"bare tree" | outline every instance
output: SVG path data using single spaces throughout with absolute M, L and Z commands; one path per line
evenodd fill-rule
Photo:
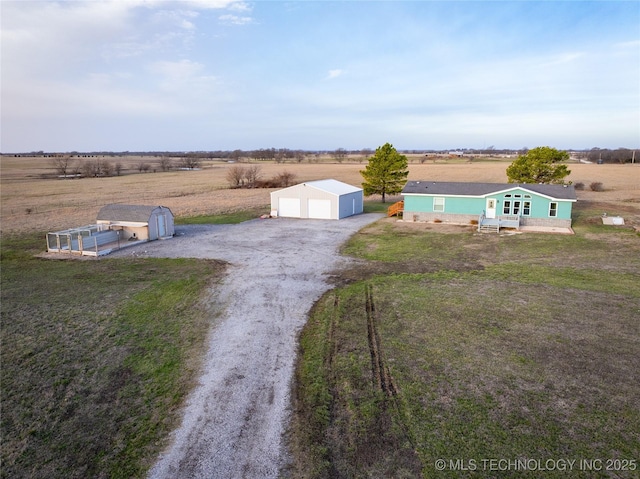
M 52 159 L 52 164 L 58 175 L 66 178 L 69 173 L 69 171 L 72 167 L 73 161 L 69 155 L 64 155 L 62 156 L 57 156 Z
M 359 162 L 361 163 L 364 160 L 366 160 L 373 155 L 373 150 L 372 150 L 369 148 L 363 148 L 360 152 Z
M 149 171 L 150 167 L 149 163 L 142 161 L 141 160 L 138 164 L 138 170 L 140 173 L 147 172 Z
M 296 175 L 292 173 L 287 171 L 283 171 L 283 172 L 277 175 L 275 179 L 276 179 L 279 184 L 283 187 L 287 187 L 291 185 L 295 179 Z
M 274 156 L 276 163 L 278 163 L 279 164 L 284 162 L 286 158 L 286 149 L 279 149 L 275 152 L 275 156 Z
M 99 175 L 104 176 L 112 176 L 113 172 L 113 165 L 109 162 L 105 160 L 101 160 L 103 161 L 99 161 L 99 166 L 100 170 Z
M 189 169 L 196 169 L 200 167 L 200 159 L 198 156 L 192 155 L 188 155 L 180 159 L 180 165 L 182 168 Z
M 333 158 L 339 163 L 341 163 L 346 159 L 347 155 L 347 151 L 343 148 L 338 148 L 338 149 L 331 153 Z
M 165 172 L 171 170 L 172 166 L 172 162 L 171 158 L 165 155 L 163 155 L 160 160 L 160 166 L 161 170 Z
M 114 171 L 116 175 L 116 176 L 120 176 L 122 172 L 123 168 L 123 166 L 121 162 L 116 162 L 116 164 L 114 166 Z
M 258 165 L 252 165 L 247 167 L 244 171 L 244 180 L 246 181 L 246 185 L 250 188 L 255 187 L 256 182 L 260 179 L 261 173 L 261 167 Z
M 301 164 L 304 160 L 306 156 L 306 153 L 302 150 L 296 150 L 294 153 L 296 161 Z
M 99 173 L 99 167 L 96 161 L 89 160 L 85 161 L 82 165 L 82 176 L 87 177 L 97 177 Z
M 245 168 L 241 166 L 236 165 L 231 167 L 227 170 L 226 178 L 231 188 L 238 188 L 243 185 L 246 173 L 245 172 Z
M 235 161 L 240 161 L 245 155 L 245 154 L 242 150 L 238 149 L 236 149 L 229 154 L 229 158 Z

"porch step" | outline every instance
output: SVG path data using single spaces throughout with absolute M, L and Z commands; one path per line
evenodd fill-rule
M 499 233 L 499 225 L 495 224 L 496 225 L 490 224 L 486 224 L 482 225 L 479 225 L 478 230 L 480 232 L 484 232 Z
M 399 217 L 403 211 L 404 207 L 404 201 L 398 201 L 392 205 L 388 208 L 387 213 L 388 217 L 397 216 Z

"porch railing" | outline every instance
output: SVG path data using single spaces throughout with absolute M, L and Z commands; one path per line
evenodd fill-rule
M 404 208 L 404 201 L 399 201 L 388 207 L 387 213 L 388 217 L 396 216 L 400 216 L 400 213 L 402 213 Z

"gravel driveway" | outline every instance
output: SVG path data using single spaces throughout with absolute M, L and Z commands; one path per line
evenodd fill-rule
M 161 456 L 149 474 L 149 478 L 276 478 L 289 461 L 284 436 L 290 415 L 290 389 L 297 348 L 297 335 L 304 324 L 310 307 L 330 287 L 325 275 L 350 261 L 336 253 L 339 246 L 360 228 L 381 218 L 381 214 L 366 214 L 335 221 L 287 219 L 254 220 L 235 225 L 177 226 L 175 239 L 144 244 L 116 252 L 116 256 L 190 257 L 222 259 L 232 264 L 222 285 L 216 286 L 213 301 L 225 309 L 209 337 L 207 354 L 198 384 L 188 397 L 180 427 L 173 434 L 171 446 Z

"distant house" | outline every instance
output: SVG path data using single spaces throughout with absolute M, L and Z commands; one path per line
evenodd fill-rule
M 502 227 L 518 228 L 522 226 L 543 226 L 571 228 L 572 205 L 577 201 L 574 186 L 538 184 L 516 184 L 408 181 L 402 192 L 404 202 L 403 221 L 419 221 L 470 224 L 478 222 L 478 230 L 498 230 Z
M 279 190 L 271 193 L 271 206 L 272 216 L 298 218 L 331 219 L 339 219 L 358 214 L 363 213 L 363 189 L 332 179 L 324 180 L 312 181 L 303 183 Z
M 88 256 L 101 256 L 123 247 L 146 241 L 169 238 L 175 234 L 173 215 L 169 208 L 161 206 L 110 204 L 101 208 L 97 216 L 96 224 L 73 228 L 47 234 L 47 252 L 78 254 Z

